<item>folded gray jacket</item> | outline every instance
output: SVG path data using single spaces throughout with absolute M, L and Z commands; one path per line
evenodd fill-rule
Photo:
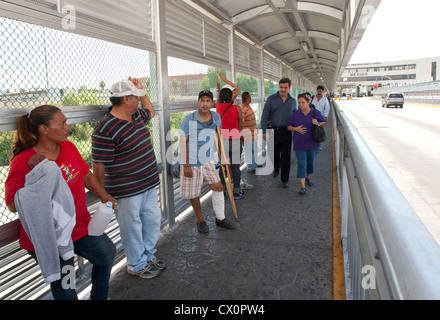
M 60 255 L 63 260 L 67 260 L 73 257 L 73 244 L 71 236 L 72 231 L 76 223 L 75 214 L 75 207 L 73 197 L 69 188 L 58 166 L 55 162 L 45 159 L 35 166 L 26 176 L 25 186 L 16 192 L 14 199 L 20 220 L 35 249 L 36 256 L 44 278 L 47 284 L 60 279 L 61 275 L 60 268 Z

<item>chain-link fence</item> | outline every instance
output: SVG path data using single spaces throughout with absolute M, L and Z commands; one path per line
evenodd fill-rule
M 109 88 L 112 83 L 129 76 L 139 78 L 147 90 L 153 103 L 157 100 L 157 78 L 149 76 L 155 73 L 156 62 L 155 57 L 151 52 L 74 34 L 0 17 L 1 60 L 0 69 L 0 109 L 32 108 L 44 104 L 52 104 L 60 107 L 73 106 L 91 108 L 97 105 L 109 105 Z M 230 72 L 224 69 L 201 64 L 195 64 L 184 60 L 169 58 L 170 67 L 169 86 L 171 104 L 186 101 L 191 103 L 184 105 L 183 109 L 196 109 L 197 93 L 204 88 L 215 92 L 216 82 L 222 83 L 218 75 L 220 71 L 231 78 Z M 91 134 L 97 122 L 73 123 L 69 139 L 75 144 L 86 161 L 90 164 Z M 0 149 L 0 194 L 4 195 L 4 183 L 7 176 L 11 144 L 14 131 L 1 132 Z M 259 78 L 238 73 L 235 82 L 242 88 L 242 92 L 250 92 L 253 97 L 260 97 Z M 158 161 L 161 162 L 159 130 L 153 130 L 159 126 L 158 116 L 149 124 Z M 0 226 L 17 218 L 16 214 L 9 212 L 3 202 L 0 211 Z M 178 129 L 183 118 L 189 111 L 171 112 L 171 129 Z M 264 86 L 265 97 L 277 92 L 278 83 L 265 79 Z M 262 104 L 258 103 L 253 105 L 258 120 L 261 116 Z M 300 90 L 293 87 L 292 94 Z
M 52 104 L 60 107 L 73 106 L 86 110 L 99 105 L 109 105 L 109 86 L 114 82 L 130 76 L 140 79 L 147 90 L 153 103 L 157 100 L 157 78 L 149 76 L 155 74 L 156 62 L 154 54 L 150 52 L 101 40 L 0 17 L 0 51 L 0 110 L 33 108 L 43 104 Z M 184 67 L 183 60 L 179 60 L 175 66 L 171 63 L 170 74 L 181 74 L 177 76 L 169 76 L 170 102 L 189 101 L 192 105 L 192 109 L 196 109 L 197 93 L 202 89 L 215 90 L 215 82 L 219 82 L 223 85 L 218 76 L 218 72 L 224 72 L 230 79 L 230 73 L 224 69 L 199 64 L 201 72 L 197 74 L 192 65 L 190 75 Z M 96 122 L 73 123 L 69 139 L 75 144 L 86 161 L 90 164 L 91 136 Z M 4 183 L 7 176 L 11 144 L 15 131 L 3 131 L 0 140 L 0 194 L 4 196 Z M 236 81 L 243 91 L 249 91 L 253 97 L 260 97 L 258 85 L 260 79 L 243 74 L 237 74 Z M 161 162 L 159 129 L 159 116 L 150 124 L 156 153 L 159 161 Z M 17 218 L 16 214 L 9 212 L 1 198 L 0 217 L 0 226 Z M 187 111 L 180 111 L 171 113 L 171 129 L 178 129 L 183 118 Z M 277 92 L 277 83 L 265 80 L 265 96 Z M 260 117 L 261 103 L 255 109 L 258 120 Z M 184 109 L 191 108 L 186 104 Z M 174 67 L 183 70 L 173 70 Z
M 74 106 L 85 109 L 91 109 L 98 105 L 109 105 L 109 88 L 112 83 L 131 76 L 140 79 L 153 101 L 157 100 L 157 80 L 149 75 L 155 74 L 156 62 L 154 54 L 147 51 L 70 33 L 0 17 L 0 110 L 33 108 L 43 104 L 51 104 L 59 107 Z M 84 159 L 90 164 L 91 136 L 96 122 L 71 124 L 71 133 L 69 138 L 77 147 Z M 7 131 L 0 134 L 0 195 L 4 197 L 4 184 L 8 171 L 10 152 L 14 131 Z M 158 128 L 158 118 L 150 124 L 156 153 L 160 162 L 160 137 Z M 2 198 L 0 213 L 0 226 L 15 219 L 16 215 L 8 211 Z
M 4 202 L 4 185 L 7 177 L 16 117 L 40 105 L 47 104 L 58 106 L 68 118 L 68 123 L 71 127 L 69 138 L 76 146 L 84 159 L 91 165 L 91 135 L 96 125 L 109 105 L 109 88 L 114 82 L 131 77 L 138 78 L 147 90 L 152 102 L 157 105 L 158 96 L 156 72 L 156 55 L 148 51 L 71 33 L 0 17 L 0 119 L 0 195 L 1 199 L 0 216 L 0 227 L 8 224 L 8 232 L 14 228 L 18 215 L 9 211 Z M 38 298 L 48 290 L 34 261 L 21 250 L 17 250 L 15 242 L 2 248 L 1 299 L 27 299 Z M 153 145 L 160 165 L 161 158 L 159 120 L 161 112 L 149 124 Z M 116 223 L 114 220 L 107 231 L 113 241 L 120 241 Z M 85 268 L 81 267 L 77 273 L 77 277 L 84 277 Z M 78 267 L 83 265 L 82 260 L 78 260 Z

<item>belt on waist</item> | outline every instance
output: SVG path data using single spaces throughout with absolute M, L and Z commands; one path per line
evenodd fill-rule
M 287 130 L 287 127 L 272 127 L 272 129 L 277 130 Z

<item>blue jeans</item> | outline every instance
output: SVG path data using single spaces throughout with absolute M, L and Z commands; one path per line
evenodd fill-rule
M 109 282 L 111 271 L 116 253 L 116 247 L 110 238 L 105 233 L 100 236 L 91 236 L 87 235 L 80 239 L 74 242 L 74 250 L 76 254 L 85 258 L 93 265 L 92 270 L 91 281 L 92 285 L 90 298 L 93 300 L 106 300 L 108 296 Z
M 257 140 L 253 141 L 244 141 L 244 147 L 245 161 L 247 165 L 247 171 L 252 171 L 256 170 L 257 166 L 256 160 L 258 155 L 258 149 Z
M 92 286 L 90 298 L 93 300 L 106 300 L 108 296 L 109 282 L 112 267 L 116 252 L 116 249 L 114 244 L 108 236 L 105 233 L 100 236 L 86 236 L 74 242 L 74 253 L 88 260 L 92 265 L 92 274 L 91 278 Z M 68 272 L 67 274 L 61 273 L 61 279 L 50 283 L 52 295 L 55 300 L 77 300 L 77 297 L 75 289 L 63 287 L 63 276 L 69 276 Z M 60 258 L 60 270 L 62 271 L 64 266 L 74 266 L 74 257 L 66 261 Z M 35 252 L 29 250 L 29 254 L 38 261 Z
M 154 258 L 155 248 L 156 244 L 159 239 L 160 232 L 161 218 L 162 214 L 158 204 L 157 188 L 153 188 L 141 194 L 130 197 L 117 199 L 118 205 L 118 210 L 115 210 L 119 225 L 122 243 L 127 258 L 128 266 L 133 267 L 134 271 L 139 271 L 144 267 L 147 262 Z
M 317 153 L 318 153 L 319 147 L 317 147 L 312 149 L 304 151 L 295 151 L 296 156 L 298 165 L 297 166 L 297 178 L 307 178 L 307 174 L 313 174 L 315 169 L 315 165 Z

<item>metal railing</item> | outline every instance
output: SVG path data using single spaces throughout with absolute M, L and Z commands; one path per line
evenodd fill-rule
M 405 98 L 405 102 L 424 104 L 433 105 L 440 105 L 440 81 L 435 81 L 431 82 L 419 83 L 409 85 L 389 88 L 382 88 L 374 92 L 375 99 L 379 99 L 386 94 L 392 92 L 399 92 L 403 93 Z
M 342 240 L 344 248 L 348 296 L 358 299 L 440 299 L 440 248 L 373 153 L 358 131 L 345 115 L 337 103 L 333 100 L 333 107 L 336 159 L 339 180 L 342 222 Z

